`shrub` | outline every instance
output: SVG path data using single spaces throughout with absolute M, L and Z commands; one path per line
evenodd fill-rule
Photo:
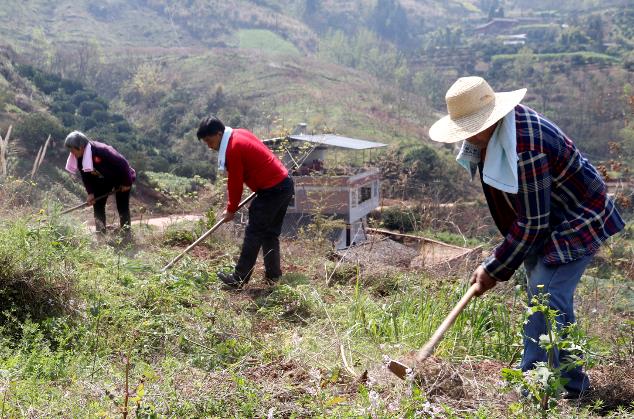
M 536 362 L 534 368 L 525 372 L 518 369 L 504 368 L 501 373 L 508 385 L 519 389 L 528 395 L 523 401 L 540 407 L 542 411 L 542 417 L 546 417 L 546 412 L 556 407 L 556 401 L 565 391 L 565 386 L 568 381 L 564 373 L 578 367 L 592 366 L 596 361 L 590 342 L 575 322 L 562 327 L 557 320 L 559 313 L 549 306 L 550 295 L 546 293 L 540 293 L 532 298 L 530 306 L 526 312 L 525 324 L 533 314 L 542 313 L 546 326 L 546 334 L 539 336 L 539 345 L 548 355 L 546 362 Z M 561 351 L 566 351 L 567 355 L 558 366 L 554 360 Z
M 77 298 L 75 288 L 77 277 L 73 262 L 84 249 L 80 242 L 67 227 L 50 222 L 31 226 L 24 221 L 3 222 L 0 229 L 0 323 L 17 327 L 27 319 L 37 322 L 56 316 L 71 315 L 74 311 Z
M 92 118 L 94 119 L 101 124 L 104 124 L 108 123 L 109 119 L 110 119 L 109 114 L 107 111 L 101 110 L 97 109 L 99 110 L 95 110 L 92 114 Z
M 45 74 L 40 72 L 37 72 L 32 79 L 35 84 L 40 90 L 46 94 L 50 94 L 57 90 L 59 86 L 61 80 L 58 76 L 50 75 Z
M 98 125 L 97 121 L 93 118 L 89 117 L 90 118 L 85 118 L 82 122 L 82 127 L 84 131 L 87 131 L 97 126 Z
M 92 115 L 97 111 L 103 111 L 105 110 L 104 106 L 100 103 L 95 101 L 85 101 L 80 104 L 80 105 L 78 109 L 79 114 L 87 117 Z
M 161 192 L 175 197 L 184 196 L 197 190 L 206 183 L 203 179 L 197 176 L 190 178 L 181 177 L 170 173 L 166 173 L 146 171 L 146 175 L 148 178 L 150 185 Z
M 386 228 L 392 230 L 397 230 L 401 232 L 410 232 L 415 230 L 418 222 L 418 217 L 417 212 L 406 208 L 389 207 L 383 210 L 381 217 L 382 225 Z
M 132 132 L 132 128 L 130 124 L 126 121 L 116 122 L 115 129 L 120 133 L 128 133 Z
M 194 231 L 190 229 L 185 230 L 178 227 L 173 226 L 169 226 L 165 231 L 164 235 L 163 244 L 170 246 L 186 246 L 190 244 L 197 239 L 197 237 Z
M 77 117 L 72 113 L 63 112 L 58 114 L 58 117 L 61 121 L 64 126 L 70 129 L 76 126 L 78 122 Z
M 26 147 L 29 153 L 36 154 L 38 150 L 50 134 L 53 139 L 61 139 L 65 137 L 66 131 L 56 118 L 44 113 L 33 113 L 25 116 L 15 127 L 14 138 L 19 138 Z
M 61 100 L 58 100 L 54 102 L 54 103 L 51 107 L 52 111 L 57 114 L 62 113 L 74 113 L 76 108 L 74 104 L 71 102 L 69 102 Z
M 60 86 L 64 91 L 67 94 L 71 95 L 78 91 L 82 89 L 82 87 L 83 87 L 81 83 L 77 81 L 67 79 L 63 79 L 60 84 Z
M 94 100 L 97 96 L 97 94 L 91 91 L 87 91 L 81 90 L 74 93 L 71 99 L 74 104 L 78 107 L 80 106 L 82 102 L 87 101 Z

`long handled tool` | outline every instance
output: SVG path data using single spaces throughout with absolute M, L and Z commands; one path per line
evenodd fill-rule
M 89 202 L 87 201 L 85 202 L 65 210 L 60 213 L 60 215 L 66 214 L 72 212 L 76 210 L 81 209 L 87 206 L 89 206 Z M 95 198 L 94 200 L 97 201 L 109 196 L 110 195 L 119 191 L 119 189 L 116 189 L 109 192 L 108 193 Z
M 216 230 L 219 226 L 223 224 L 224 220 L 220 220 L 222 221 L 217 222 L 214 226 L 202 235 L 195 241 L 190 245 L 180 254 L 176 257 L 164 267 L 161 270 L 161 272 L 165 272 L 169 269 L 185 255 Z M 290 152 L 286 150 L 293 161 L 292 169 L 299 168 L 306 159 L 316 148 L 318 144 L 316 144 L 307 152 L 306 152 L 302 158 L 298 160 L 295 160 Z M 240 202 L 238 206 L 238 210 L 248 203 L 257 195 L 254 191 L 246 198 Z
M 432 354 L 434 349 L 462 311 L 474 296 L 478 288 L 478 284 L 474 283 L 452 310 L 425 345 L 418 351 L 416 358 L 416 364 L 422 362 Z M 398 361 L 390 360 L 387 366 L 389 370 L 400 378 L 405 380 L 408 371 L 413 369 Z
M 161 269 L 161 272 L 165 272 L 170 268 L 192 249 L 214 232 L 218 227 L 224 223 L 224 219 L 219 221 L 210 229 L 203 234 L 195 241 L 191 244 L 182 252 L 171 261 L 167 265 Z M 238 209 L 240 209 L 249 202 L 257 195 L 254 191 L 246 198 L 239 203 Z

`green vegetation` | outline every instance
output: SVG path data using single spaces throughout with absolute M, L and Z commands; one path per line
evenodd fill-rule
M 228 412 L 245 417 L 264 416 L 272 413 L 307 416 L 354 416 L 367 411 L 381 417 L 394 417 L 403 412 L 433 411 L 459 415 L 450 397 L 442 404 L 434 399 L 430 384 L 400 383 L 380 372 L 384 354 L 396 357 L 423 344 L 466 289 L 457 282 L 406 273 L 374 277 L 353 269 L 346 281 L 325 282 L 321 265 L 328 251 L 313 240 L 284 244 L 303 254 L 292 260 L 303 272 L 290 272 L 273 288 L 261 288 L 257 273 L 252 284 L 242 295 L 223 292 L 213 272 L 227 266 L 226 249 L 236 250 L 235 239 L 216 236 L 200 247 L 206 258 L 188 257 L 166 274 L 158 269 L 180 249 L 165 246 L 177 244 L 172 233 L 137 232 L 135 252 L 91 245 L 87 234 L 54 217 L 47 222 L 21 219 L 4 222 L 0 231 L 0 284 L 3 322 L 0 331 L 0 386 L 3 413 L 13 418 L 28 411 L 31 416 L 115 416 L 126 410 L 135 416 L 226 416 Z M 524 296 L 520 289 L 504 288 L 470 304 L 436 350 L 436 362 L 451 362 L 442 368 L 457 368 L 465 358 L 499 363 L 490 379 L 498 381 L 501 367 L 518 361 Z M 618 295 L 612 288 L 595 288 L 590 282 L 581 288 L 580 309 L 589 316 L 587 334 L 601 333 L 600 324 L 620 315 L 610 306 L 588 315 L 594 293 Z M 632 337 L 626 333 L 603 348 L 605 366 L 616 356 L 626 356 Z M 479 410 L 507 417 L 512 411 L 484 401 Z M 365 368 L 370 374 L 368 381 L 356 381 Z M 567 415 L 565 405 L 554 407 L 552 412 Z M 429 379 L 443 379 L 437 370 Z M 461 391 L 466 382 L 457 386 L 453 391 Z M 341 366 L 345 357 L 348 367 Z
M 290 42 L 282 38 L 273 32 L 267 30 L 249 29 L 244 29 L 237 32 L 236 36 L 239 48 L 246 49 L 253 49 L 268 53 L 274 53 L 295 55 L 300 53 L 299 52 L 296 47 Z
M 552 61 L 564 59 L 568 59 L 579 64 L 601 63 L 611 63 L 618 62 L 619 59 L 610 55 L 593 52 L 568 52 L 566 53 L 551 53 L 533 54 L 532 57 L 538 61 Z M 498 61 L 513 61 L 518 58 L 516 54 L 499 54 L 491 57 L 493 65 L 496 65 Z
M 131 161 L 135 167 L 138 163 L 134 157 L 141 155 L 148 161 L 147 166 L 152 167 L 163 167 L 167 160 L 157 152 L 157 144 L 149 139 L 141 138 L 123 116 L 109 111 L 109 104 L 106 100 L 90 89 L 85 89 L 81 83 L 44 72 L 27 65 L 18 66 L 19 73 L 31 81 L 44 93 L 52 99 L 50 108 L 61 124 L 48 116 L 35 114 L 24 117 L 22 123 L 16 127 L 16 137 L 23 139 L 26 146 L 32 149 L 36 149 L 35 145 L 30 145 L 29 141 L 45 139 L 48 133 L 55 139 L 62 140 L 68 132 L 75 130 L 81 130 L 91 137 L 110 144 L 126 156 L 132 156 Z M 64 154 L 62 150 L 57 149 L 59 154 Z
M 217 179 L 211 153 L 194 138 L 200 118 L 214 112 L 230 126 L 248 128 L 263 138 L 279 136 L 305 121 L 312 132 L 331 132 L 390 144 L 362 161 L 381 170 L 383 211 L 374 224 L 458 245 L 490 249 L 499 238 L 476 185 L 454 161 L 455 149 L 427 143 L 427 129 L 445 110 L 444 93 L 457 76 L 469 74 L 483 75 L 497 91 L 528 87 L 525 103 L 549 117 L 567 132 L 612 185 L 617 203 L 629 221 L 634 210 L 631 176 L 634 165 L 634 97 L 632 89 L 634 14 L 625 0 L 562 2 L 545 1 L 453 0 L 326 2 L 322 0 L 230 0 L 225 2 L 146 0 L 6 1 L 0 3 L 0 136 L 14 127 L 7 152 L 9 176 L 0 180 L 0 417 L 224 417 L 530 417 L 531 401 L 500 393 L 501 369 L 514 367 L 521 353 L 520 333 L 525 299 L 520 270 L 513 280 L 470 304 L 436 350 L 437 357 L 421 367 L 431 381 L 397 381 L 382 369 L 383 356 L 404 357 L 424 343 L 464 291 L 472 265 L 456 271 L 415 272 L 389 265 L 342 262 L 324 238 L 340 221 L 319 215 L 299 239 L 282 241 L 286 274 L 275 287 L 262 286 L 259 270 L 243 294 L 224 292 L 213 272 L 231 267 L 239 245 L 235 230 L 226 226 L 167 273 L 158 270 L 215 222 L 225 186 L 220 179 L 213 188 L 202 178 Z M 589 406 L 550 405 L 549 415 L 564 417 L 634 417 L 632 399 L 634 241 L 630 227 L 601 250 L 577 291 L 579 326 L 599 356 L 590 372 L 598 400 Z M 81 223 L 91 218 L 89 210 L 59 218 L 55 211 L 83 199 L 85 192 L 64 170 L 63 136 L 76 128 L 115 146 L 131 161 L 139 176 L 133 196 L 135 217 L 149 210 L 206 213 L 203 222 L 175 224 L 162 231 L 134 225 L 135 244 L 123 249 L 92 242 Z M 543 400 L 558 393 L 557 372 L 545 368 L 552 378 L 544 387 L 512 372 L 509 378 Z M 27 181 L 36 152 L 50 134 L 52 142 L 38 179 Z M 518 21 L 506 28 L 477 29 L 496 16 Z
M 548 411 L 556 407 L 556 401 L 565 391 L 564 387 L 569 379 L 564 378 L 563 373 L 572 369 L 581 367 L 585 369 L 593 365 L 594 361 L 588 340 L 576 323 L 568 325 L 560 329 L 557 322 L 558 311 L 550 308 L 548 303 L 549 295 L 542 293 L 533 297 L 530 306 L 527 311 L 525 322 L 529 321 L 530 316 L 539 313 L 544 316 L 547 334 L 540 337 L 539 345 L 548 355 L 547 362 L 538 362 L 535 368 L 524 373 L 520 370 L 504 369 L 501 373 L 510 386 L 514 386 L 527 393 L 529 400 L 537 405 L 541 410 L 542 417 L 548 417 Z M 569 354 L 559 365 L 555 367 L 555 358 L 561 351 L 565 351 Z
M 185 196 L 189 194 L 196 195 L 198 189 L 207 183 L 199 176 L 195 176 L 192 178 L 187 178 L 168 173 L 146 171 L 145 174 L 148 177 L 150 185 L 156 188 L 160 191 L 174 197 Z

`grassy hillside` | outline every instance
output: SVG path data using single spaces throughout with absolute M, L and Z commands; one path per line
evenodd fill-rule
M 89 1 L 70 1 L 50 2 L 43 0 L 24 2 L 17 0 L 6 0 L 0 8 L 0 36 L 4 39 L 15 40 L 15 47 L 21 52 L 36 47 L 53 54 L 50 48 L 55 44 L 77 44 L 83 41 L 94 41 L 105 48 L 116 47 L 153 47 L 159 45 L 165 47 L 176 47 L 184 43 L 189 46 L 196 41 L 177 27 L 170 24 L 170 20 L 148 8 L 140 8 L 122 1 L 93 2 Z
M 383 368 L 384 355 L 412 362 L 409 352 L 423 344 L 463 292 L 470 265 L 455 272 L 415 272 L 381 263 L 353 264 L 334 257 L 317 229 L 296 241 L 283 241 L 282 250 L 286 274 L 278 285 L 269 288 L 261 283 L 262 269 L 259 265 L 249 286 L 240 294 L 222 290 L 214 272 L 229 266 L 240 242 L 227 225 L 167 274 L 158 270 L 183 248 L 192 232 L 199 233 L 202 226 L 179 224 L 164 232 L 137 228 L 134 247 L 120 250 L 94 244 L 84 231 L 68 224 L 73 219 L 54 217 L 43 223 L 36 216 L 1 221 L 0 235 L 0 409 L 6 417 L 121 417 L 198 417 L 400 417 L 404 416 L 477 417 L 534 417 L 540 413 L 536 405 L 518 398 L 511 383 L 502 382 L 499 371 L 518 362 L 524 293 L 521 287 L 509 282 L 471 303 L 439 346 L 435 356 L 419 367 L 421 381 L 400 381 Z M 585 335 L 593 342 L 589 358 L 599 363 L 590 372 L 594 388 L 590 405 L 560 402 L 547 413 L 563 417 L 632 417 L 632 312 L 631 275 L 631 242 L 621 237 L 608 246 L 583 280 L 576 300 Z
M 586 403 L 559 401 L 556 376 L 522 376 L 516 369 L 521 352 L 521 331 L 526 311 L 522 272 L 469 305 L 416 376 L 401 382 L 384 369 L 384 355 L 413 365 L 412 352 L 424 344 L 462 294 L 476 262 L 418 270 L 410 267 L 402 244 L 381 239 L 369 246 L 377 253 L 366 263 L 334 253 L 328 239 L 328 219 L 307 225 L 298 238 L 282 240 L 283 278 L 276 286 L 264 285 L 261 263 L 243 293 L 224 291 L 215 272 L 230 269 L 243 237 L 240 225 L 226 224 L 167 273 L 160 269 L 212 224 L 224 206 L 225 183 L 202 180 L 216 176 L 211 153 L 193 137 L 200 118 L 215 112 L 230 126 L 247 127 L 263 138 L 287 132 L 301 121 L 316 132 L 326 131 L 390 144 L 374 158 L 394 205 L 369 221 L 372 226 L 396 228 L 490 251 L 500 240 L 480 194 L 453 160 L 454 149 L 429 143 L 426 129 L 445 111 L 444 93 L 457 76 L 482 74 L 499 90 L 529 87 L 526 103 L 551 117 L 585 147 L 606 176 L 628 180 L 628 162 L 634 164 L 632 18 L 623 0 L 557 3 L 547 0 L 503 2 L 505 17 L 531 18 L 506 32 L 479 35 L 473 31 L 502 5 L 495 0 L 227 0 L 96 0 L 0 1 L 0 60 L 0 136 L 12 125 L 8 177 L 0 179 L 0 417 L 422 417 L 471 418 L 594 417 L 634 418 L 634 281 L 632 226 L 605 245 L 583 277 L 576 296 L 579 329 L 563 337 L 587 361 L 593 388 Z M 134 218 L 145 220 L 154 213 L 206 213 L 201 223 L 175 223 L 163 231 L 142 223 L 133 226 L 134 242 L 124 248 L 116 239 L 94 240 L 84 225 L 91 220 L 90 209 L 59 217 L 59 206 L 80 203 L 84 189 L 61 169 L 66 153 L 60 142 L 71 129 L 82 129 L 122 149 L 140 173 L 132 204 Z M 54 139 L 42 169 L 32 181 L 29 175 L 34 156 L 49 133 Z M 618 183 L 617 200 L 628 220 L 632 218 L 632 191 Z M 545 412 L 536 397 L 520 398 L 520 387 L 540 394 L 544 380 L 552 396 Z M 528 34 L 523 45 L 503 44 L 515 30 Z

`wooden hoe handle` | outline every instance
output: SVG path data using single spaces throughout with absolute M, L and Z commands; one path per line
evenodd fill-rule
M 204 240 L 211 234 L 221 225 L 224 223 L 224 220 L 220 220 L 210 229 L 203 234 L 195 241 L 176 257 L 165 266 L 161 270 L 161 272 L 165 272 L 173 266 L 186 254 Z M 253 199 L 257 195 L 253 191 L 249 196 L 239 203 L 238 208 L 239 209 L 241 208 Z
M 89 206 L 89 201 L 88 203 L 87 201 L 80 204 L 60 212 L 60 215 L 63 215 L 85 207 Z M 95 198 L 93 199 L 96 201 L 100 200 L 112 194 L 120 191 L 120 187 L 102 195 Z
M 434 349 L 446 332 L 451 326 L 459 315 L 475 294 L 479 284 L 474 283 L 469 289 L 444 320 L 429 340 L 419 351 L 416 358 L 417 362 L 422 362 L 431 355 Z

